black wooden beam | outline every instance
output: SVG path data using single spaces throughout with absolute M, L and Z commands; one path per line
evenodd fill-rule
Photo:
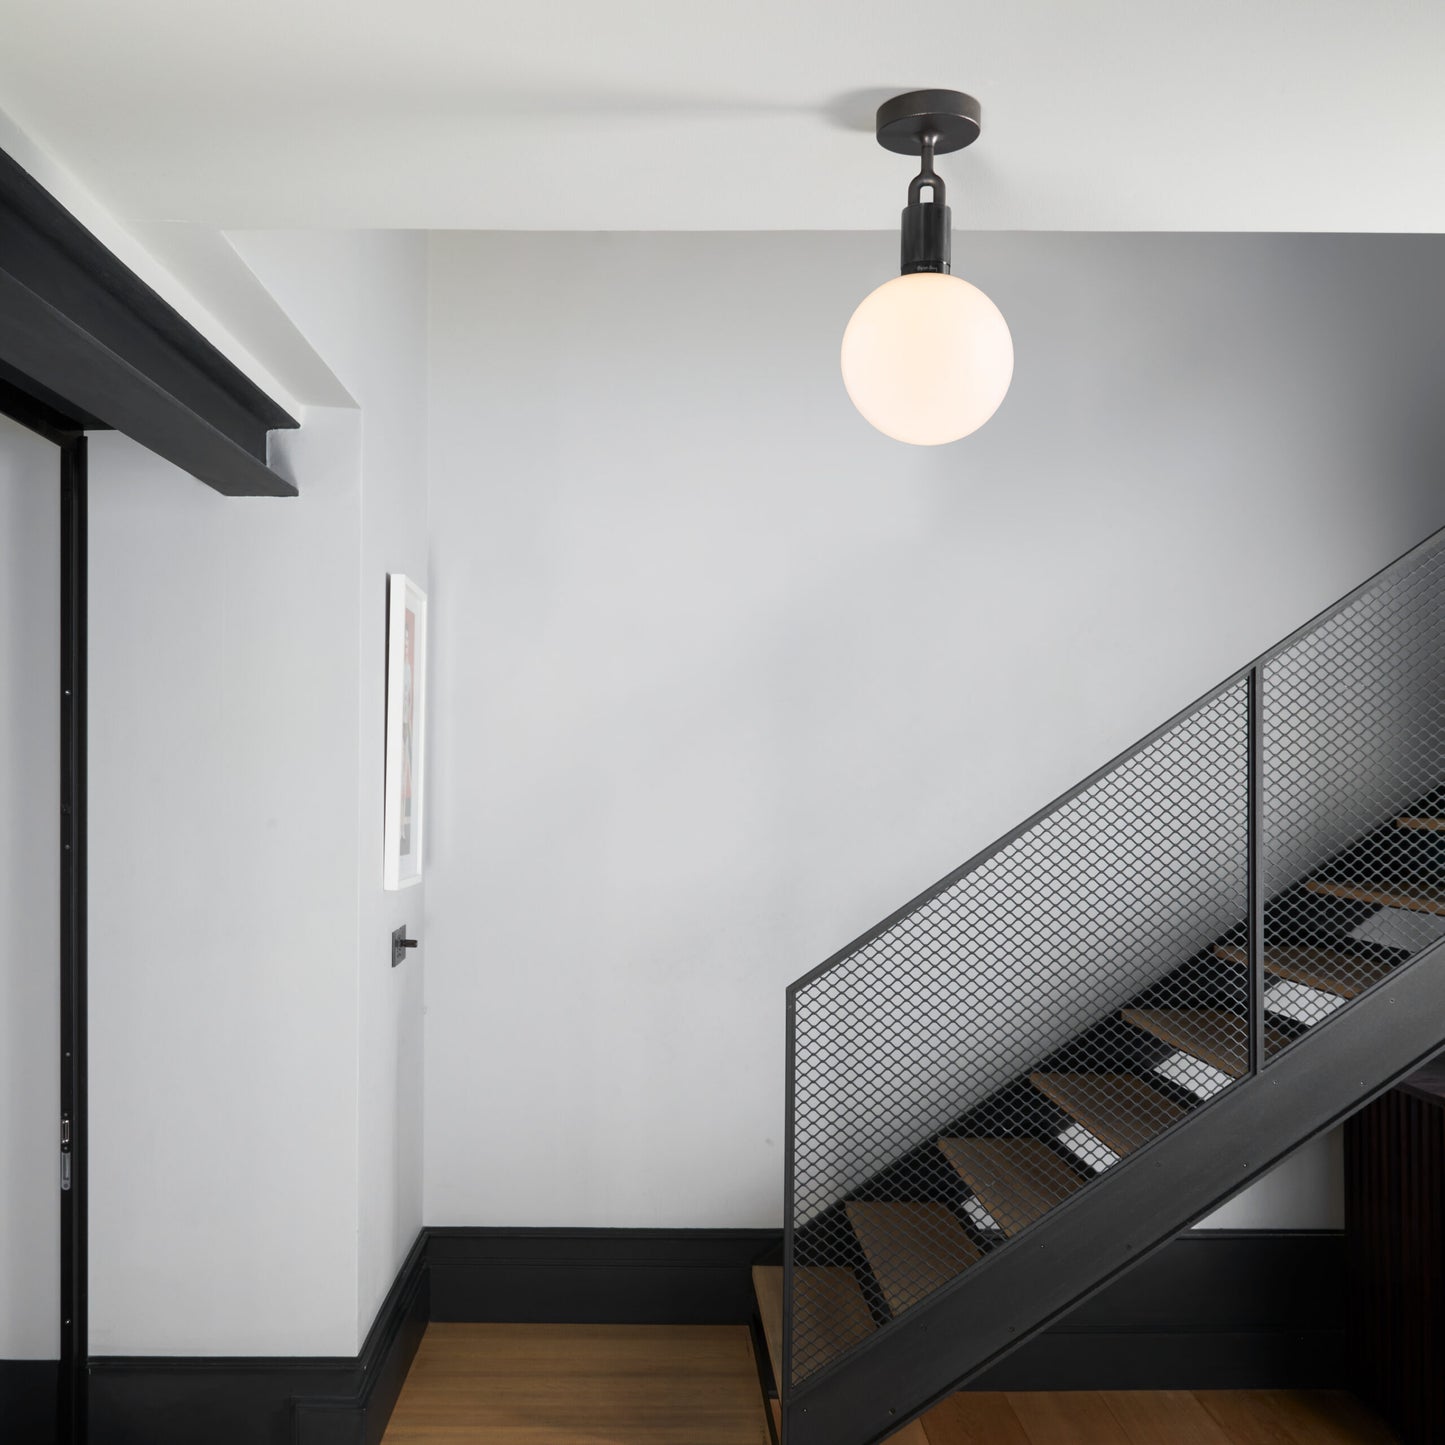
M 0 384 L 84 425 L 113 427 L 227 495 L 294 496 L 297 488 L 268 467 L 268 431 L 297 426 L 297 422 L 112 253 L 9 156 L 0 151 Z
M 70 439 L 89 429 L 104 428 L 98 421 L 83 419 L 74 410 L 60 404 L 59 398 L 38 395 L 39 387 L 0 364 L 0 413 L 57 445 L 63 445 Z

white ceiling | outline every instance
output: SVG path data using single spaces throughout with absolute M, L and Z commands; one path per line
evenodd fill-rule
M 959 0 L 917 7 L 862 0 L 230 0 L 0 0 L 0 107 L 130 221 L 186 221 L 221 227 L 304 226 L 614 229 L 891 228 L 911 167 L 872 142 L 871 109 L 890 92 L 924 85 L 967 89 L 984 103 L 984 136 L 976 148 L 941 163 L 960 228 L 1445 231 L 1445 0 Z

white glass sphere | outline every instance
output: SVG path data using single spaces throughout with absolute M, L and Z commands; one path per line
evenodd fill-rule
M 890 438 L 916 445 L 939 445 L 971 434 L 992 416 L 1008 391 L 1013 371 L 1013 346 L 1009 329 L 999 309 L 985 293 L 957 276 L 922 272 L 896 276 L 866 297 L 852 315 L 843 338 L 841 356 L 842 375 L 849 396 L 864 418 Z

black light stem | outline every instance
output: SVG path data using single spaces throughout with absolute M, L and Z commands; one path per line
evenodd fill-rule
M 919 175 L 912 180 L 909 190 L 909 204 L 921 203 L 921 191 L 925 185 L 931 188 L 930 200 L 938 204 L 946 204 L 946 189 L 942 179 L 934 170 L 935 149 L 938 137 L 932 133 L 923 138 L 922 149 L 922 165 Z
M 951 268 L 951 220 L 944 183 L 933 168 L 938 136 L 929 132 L 921 138 L 922 169 L 910 184 L 907 205 L 902 216 L 901 247 L 901 274 L 924 272 L 948 274 Z M 921 198 L 924 186 L 930 188 L 930 201 L 924 202 Z

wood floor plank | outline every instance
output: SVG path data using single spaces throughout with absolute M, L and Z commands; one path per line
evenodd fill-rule
M 796 1306 L 799 1319 L 805 1322 L 810 1356 L 834 1358 L 873 1333 L 876 1325 L 852 1268 L 798 1267 L 795 1271 Z M 753 1281 L 775 1381 L 783 1381 L 783 1270 L 781 1266 L 753 1266 Z
M 769 1445 L 769 1432 L 752 1359 L 748 1329 L 738 1326 L 432 1324 L 427 1329 L 385 1436 L 385 1445 L 630 1445 Z
M 1085 1180 L 1045 1141 L 1030 1139 L 940 1138 L 938 1147 L 1005 1233 L 1013 1235 L 1081 1187 Z
M 1053 1073 L 1031 1073 L 1031 1082 L 1094 1136 L 1119 1155 L 1126 1155 L 1184 1116 L 1186 1111 L 1138 1076 L 1120 1074 Z
M 1266 949 L 1264 961 L 1266 970 L 1276 977 L 1352 999 L 1384 978 L 1393 969 L 1389 961 L 1355 956 L 1333 950 L 1301 946 L 1279 946 Z M 1245 965 L 1249 962 L 1248 950 L 1243 946 L 1219 945 L 1214 948 L 1215 955 L 1223 960 Z
M 954 1394 L 923 1416 L 923 1429 L 928 1445 L 1031 1445 L 1006 1395 L 1001 1392 L 966 1391 Z
M 1102 1395 L 1133 1445 L 1221 1445 L 1233 1445 L 1230 1436 L 1190 1391 L 1105 1391 Z
M 950 1209 L 940 1203 L 900 1203 L 848 1201 L 844 1207 L 889 1308 L 895 1316 L 923 1299 L 981 1257 L 981 1250 L 974 1244 Z
M 1393 1433 L 1353 1396 L 1335 1391 L 1254 1390 L 1250 1391 L 1197 1391 L 1196 1397 L 1224 1429 L 1233 1445 L 1399 1445 Z
M 748 1329 L 740 1327 L 431 1324 L 417 1354 L 384 1439 L 384 1445 L 767 1445 L 769 1436 Z M 1355 1398 L 1340 1392 L 1260 1391 L 1226 1392 L 960 1393 L 891 1436 L 891 1445 L 1398 1445 L 1393 1435 Z
M 1134 1445 L 1100 1392 L 1008 1392 L 1008 1401 L 1023 1428 L 1029 1445 Z
M 1268 1391 L 1196 1391 L 1196 1397 L 1226 1432 L 1233 1445 L 1301 1445 L 1270 1405 Z
M 1223 1010 L 1199 1008 L 1126 1008 L 1120 1012 L 1125 1020 L 1146 1032 L 1233 1077 L 1240 1077 L 1248 1072 L 1248 1023 L 1246 1017 Z M 1272 1053 L 1286 1047 L 1289 1037 L 1275 1025 L 1266 1025 L 1268 1049 Z
M 1303 885 L 1310 891 L 1324 895 L 1441 915 L 1445 915 L 1445 892 L 1436 886 L 1406 882 L 1365 883 L 1361 884 L 1320 880 L 1309 880 Z

